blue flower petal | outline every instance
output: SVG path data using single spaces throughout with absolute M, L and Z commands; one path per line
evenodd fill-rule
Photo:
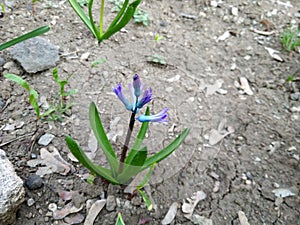
M 133 107 L 131 103 L 130 105 L 130 103 L 125 96 L 123 92 L 122 85 L 120 82 L 117 87 L 113 88 L 113 90 L 117 96 L 122 102 L 125 106 L 127 110 L 132 110 Z
M 141 115 L 137 117 L 137 120 L 141 122 L 167 122 L 167 118 L 168 114 L 167 115 L 168 108 L 164 108 L 162 111 L 157 114 L 148 116 L 144 115 Z
M 138 101 L 137 106 L 139 108 L 141 108 L 146 104 L 152 100 L 152 89 L 150 88 L 146 90 L 145 89 L 142 99 Z

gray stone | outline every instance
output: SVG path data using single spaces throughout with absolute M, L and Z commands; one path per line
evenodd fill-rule
M 0 224 L 3 225 L 14 224 L 15 219 L 16 217 L 16 213 L 20 205 L 25 199 L 25 191 L 23 186 L 23 182 L 19 176 L 15 172 L 12 163 L 8 159 L 4 151 L 0 149 L 0 206 Z
M 52 140 L 53 140 L 55 136 L 53 134 L 47 133 L 43 135 L 42 135 L 38 141 L 38 144 L 45 146 L 49 145 Z
M 290 94 L 290 99 L 296 101 L 298 101 L 300 97 L 300 92 L 298 92 Z
M 26 72 L 30 73 L 34 73 L 38 72 L 43 71 L 52 67 L 55 67 L 56 62 L 59 60 L 58 48 L 50 43 L 46 40 L 40 37 L 35 37 L 20 43 L 16 45 L 12 48 L 9 51 L 13 58 L 14 59 L 19 62 Z
M 212 220 L 196 214 L 192 215 L 191 221 L 196 225 L 213 225 L 213 224 Z
M 30 176 L 29 176 L 25 183 L 28 189 L 33 190 L 35 190 L 41 188 L 43 184 L 43 181 L 40 176 L 39 176 L 35 174 L 34 174 Z
M 116 205 L 116 200 L 114 196 L 110 195 L 107 197 L 106 208 L 106 210 L 109 211 L 113 211 L 116 207 L 117 203 Z

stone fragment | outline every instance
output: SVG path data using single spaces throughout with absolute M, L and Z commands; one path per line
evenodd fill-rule
M 171 224 L 175 217 L 177 212 L 178 204 L 177 202 L 174 202 L 170 207 L 166 215 L 162 221 L 162 225 L 166 225 Z
M 23 182 L 19 176 L 15 172 L 13 166 L 6 156 L 5 152 L 0 149 L 0 206 L 0 224 L 3 225 L 14 224 L 15 219 L 16 217 L 16 213 L 20 205 L 25 199 L 25 191 L 23 186 Z
M 33 198 L 29 198 L 27 201 L 27 205 L 30 207 L 34 205 L 35 204 L 35 200 Z
M 12 58 L 19 62 L 26 72 L 31 73 L 36 73 L 50 68 L 55 67 L 56 62 L 59 60 L 58 49 L 57 47 L 53 45 L 43 38 L 39 37 L 35 37 L 20 43 L 14 46 L 13 48 L 9 49 L 9 51 L 12 56 Z
M 43 135 L 42 135 L 38 141 L 38 144 L 45 146 L 49 145 L 54 138 L 55 136 L 53 134 L 47 133 Z
M 213 225 L 213 224 L 212 220 L 196 214 L 192 215 L 191 221 L 196 225 Z
M 37 174 L 32 174 L 34 175 L 29 176 L 25 183 L 26 187 L 31 190 L 35 190 L 41 188 L 43 184 L 43 181 L 40 176 L 36 175 Z
M 109 211 L 113 211 L 116 207 L 116 201 L 114 196 L 110 195 L 107 197 L 106 208 L 106 210 Z
M 250 225 L 246 216 L 244 212 L 243 211 L 239 211 L 238 214 L 239 220 L 241 225 Z

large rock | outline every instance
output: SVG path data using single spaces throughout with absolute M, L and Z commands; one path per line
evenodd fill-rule
M 25 191 L 23 186 L 23 182 L 19 176 L 15 172 L 13 166 L 6 156 L 5 152 L 0 149 L 0 206 L 0 224 L 3 225 L 13 224 L 15 220 L 17 211 L 20 205 L 25 199 Z
M 39 37 L 35 37 L 20 43 L 16 45 L 12 48 L 9 51 L 11 55 L 15 60 L 19 62 L 25 71 L 29 73 L 34 73 L 48 69 L 54 67 L 59 58 L 58 52 L 58 48 L 50 43 L 44 39 Z

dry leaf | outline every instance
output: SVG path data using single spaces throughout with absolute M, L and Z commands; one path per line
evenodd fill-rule
M 93 204 L 90 209 L 87 216 L 85 221 L 84 224 L 85 225 L 90 225 L 94 224 L 94 221 L 101 210 L 102 210 L 106 203 L 106 200 L 104 199 L 100 200 L 98 200 L 94 203 Z

